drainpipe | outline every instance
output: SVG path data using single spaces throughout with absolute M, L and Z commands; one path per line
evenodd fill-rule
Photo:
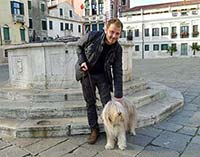
M 141 9 L 142 21 L 142 59 L 144 59 L 144 20 L 143 13 L 143 9 Z
M 0 28 L 0 45 L 3 45 L 2 41 L 3 43 L 2 39 L 1 28 L 0 26 Z

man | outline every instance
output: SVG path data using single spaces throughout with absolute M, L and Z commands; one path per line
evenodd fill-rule
M 114 96 L 117 101 L 121 101 L 123 96 L 122 88 L 122 48 L 118 42 L 121 32 L 123 28 L 123 25 L 119 19 L 115 18 L 108 21 L 105 28 L 104 32 L 96 31 L 98 32 L 90 32 L 83 37 L 79 40 L 77 48 L 78 60 L 76 66 L 76 77 L 77 81 L 81 81 L 84 99 L 85 99 L 87 108 L 87 113 L 89 125 L 91 129 L 91 133 L 87 141 L 90 144 L 94 144 L 98 138 L 99 132 L 98 117 L 96 109 L 96 94 L 95 89 L 98 88 L 99 93 L 101 102 L 104 106 L 111 98 L 111 93 L 109 93 L 113 91 L 113 79 L 114 81 Z

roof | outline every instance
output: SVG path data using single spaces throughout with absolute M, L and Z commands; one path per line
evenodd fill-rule
M 123 12 L 136 11 L 140 11 L 141 9 L 145 10 L 152 9 L 165 8 L 170 6 L 171 7 L 186 5 L 196 4 L 200 4 L 200 0 L 188 0 L 190 1 L 186 0 L 187 1 L 182 0 L 184 1 L 171 2 L 167 3 L 162 3 L 156 4 L 146 5 L 138 6 L 128 9 L 125 11 Z

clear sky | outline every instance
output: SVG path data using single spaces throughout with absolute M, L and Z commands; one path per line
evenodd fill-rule
M 131 6 L 131 7 L 143 5 L 155 4 L 160 3 L 174 2 L 177 1 L 184 1 L 182 0 L 130 0 Z

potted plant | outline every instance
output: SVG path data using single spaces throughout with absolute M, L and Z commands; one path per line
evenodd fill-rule
M 173 56 L 173 53 L 177 51 L 177 48 L 173 46 L 169 46 L 167 50 L 167 53 L 170 53 L 170 56 Z
M 200 45 L 196 44 L 198 43 L 193 43 L 191 47 L 192 51 L 193 51 L 193 55 L 197 54 L 196 53 L 196 51 L 200 51 Z

